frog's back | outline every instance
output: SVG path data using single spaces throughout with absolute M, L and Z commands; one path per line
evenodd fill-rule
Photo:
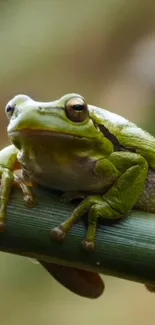
M 143 156 L 148 162 L 150 168 L 155 169 L 155 139 L 152 135 L 138 127 L 137 125 L 129 121 L 123 117 L 121 116 L 101 108 L 90 106 L 90 110 L 92 118 L 94 116 L 97 123 L 98 124 L 102 125 L 107 128 L 110 133 L 115 136 L 121 145 L 126 148 L 131 149 L 135 149 L 135 151 Z

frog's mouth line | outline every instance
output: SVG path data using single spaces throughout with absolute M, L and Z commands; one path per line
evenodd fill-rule
M 8 136 L 11 138 L 18 136 L 24 137 L 25 136 L 30 136 L 30 137 L 34 135 L 35 136 L 41 136 L 39 135 L 46 136 L 51 136 L 60 138 L 63 137 L 63 138 L 66 137 L 71 139 L 80 138 L 86 139 L 88 138 L 81 135 L 72 135 L 68 133 L 58 132 L 51 130 L 38 130 L 22 129 L 24 130 L 20 130 L 12 131 L 8 132 Z

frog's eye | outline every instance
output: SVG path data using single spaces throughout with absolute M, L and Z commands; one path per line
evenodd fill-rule
M 13 114 L 15 109 L 15 105 L 13 106 L 14 105 L 10 105 L 8 104 L 5 109 L 6 114 L 9 119 L 11 118 Z
M 85 120 L 88 116 L 89 114 L 87 105 L 83 99 L 79 97 L 75 98 L 73 98 L 67 101 L 66 105 L 65 106 L 66 114 L 69 119 L 75 122 L 81 122 Z

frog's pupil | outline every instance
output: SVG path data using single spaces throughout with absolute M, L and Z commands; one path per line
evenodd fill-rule
M 83 105 L 76 104 L 78 105 L 74 105 L 73 108 L 74 110 L 78 111 L 82 111 L 83 109 Z

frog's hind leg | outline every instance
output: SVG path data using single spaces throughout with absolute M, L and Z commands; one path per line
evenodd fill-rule
M 139 154 L 127 152 L 113 152 L 109 158 L 109 160 L 112 164 L 120 173 L 119 177 L 115 180 L 114 185 L 110 187 L 108 191 L 102 195 L 89 196 L 76 207 L 73 212 L 71 216 L 57 227 L 51 230 L 51 235 L 53 239 L 59 240 L 63 240 L 68 232 L 72 227 L 81 217 L 87 213 L 89 214 L 88 221 L 88 230 L 85 238 L 82 244 L 85 249 L 94 249 L 94 245 L 96 233 L 96 229 L 98 218 L 110 220 L 115 220 L 120 219 L 127 215 L 135 205 L 140 196 L 144 190 L 145 185 L 148 173 L 148 164 L 146 160 L 141 156 Z M 105 172 L 105 161 L 100 161 L 100 172 L 104 178 Z
M 6 231 L 5 230 L 5 225 L 7 210 L 8 201 L 10 196 L 10 191 L 11 193 L 12 186 L 14 179 L 14 175 L 12 171 L 7 168 L 0 166 L 1 187 L 0 200 L 1 198 L 0 215 L 0 232 Z

